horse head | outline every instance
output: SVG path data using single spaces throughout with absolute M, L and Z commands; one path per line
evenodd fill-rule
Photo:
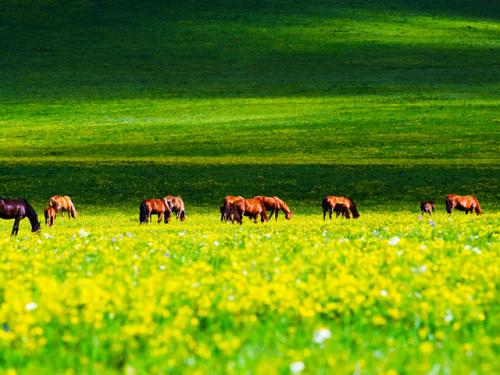
M 32 225 L 32 230 L 30 230 L 34 233 L 36 233 L 40 234 L 41 230 L 41 224 L 38 220 L 36 223 Z

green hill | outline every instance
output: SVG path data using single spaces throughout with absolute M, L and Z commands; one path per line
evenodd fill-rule
M 71 194 L 80 205 L 99 206 L 114 204 L 135 209 L 140 199 L 169 192 L 182 194 L 190 205 L 215 207 L 224 194 L 278 194 L 304 209 L 316 209 L 324 193 L 348 194 L 366 207 L 390 206 L 412 210 L 418 200 L 433 197 L 441 201 L 446 193 L 475 193 L 486 209 L 498 209 L 500 69 L 500 6 L 492 1 L 409 2 L 403 1 L 263 1 L 184 1 L 180 2 L 86 1 L 5 1 L 0 5 L 0 178 L 2 196 L 25 196 L 41 206 L 52 193 Z

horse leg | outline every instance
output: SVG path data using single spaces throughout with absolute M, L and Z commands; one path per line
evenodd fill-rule
M 326 210 L 323 209 L 323 219 L 326 220 Z
M 331 207 L 330 206 L 329 213 L 329 219 L 333 219 L 332 218 L 333 211 Z
M 15 218 L 14 224 L 13 227 L 11 234 L 11 236 L 16 236 L 18 233 L 20 218 Z
M 277 210 L 279 209 L 275 210 L 274 215 L 275 213 L 275 221 L 279 220 L 278 219 L 279 210 Z M 270 220 L 272 217 L 272 212 L 269 218 Z
M 161 223 L 163 218 L 163 213 L 158 213 L 158 223 Z

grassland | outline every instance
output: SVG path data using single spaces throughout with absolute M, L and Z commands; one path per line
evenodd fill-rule
M 499 147 L 500 6 L 490 1 L 409 2 L 403 1 L 271 1 L 97 2 L 27 1 L 6 0 L 0 6 L 0 197 L 25 196 L 40 213 L 52 194 L 70 194 L 81 214 L 77 221 L 59 220 L 39 238 L 30 236 L 28 222 L 21 223 L 20 239 L 7 239 L 12 223 L 0 221 L 0 325 L 0 370 L 16 369 L 22 372 L 61 372 L 71 367 L 77 372 L 102 373 L 124 371 L 175 373 L 179 371 L 289 373 L 291 362 L 305 362 L 305 373 L 448 373 L 495 373 L 498 354 L 498 301 Z M 219 225 L 217 207 L 225 194 L 277 194 L 288 202 L 296 214 L 292 221 L 239 227 Z M 187 206 L 188 222 L 138 227 L 138 204 L 144 197 L 160 197 L 167 193 L 182 194 Z M 359 206 L 362 216 L 359 221 L 323 223 L 320 217 L 321 198 L 332 193 L 350 196 Z M 475 194 L 486 213 L 478 218 L 443 214 L 446 193 Z M 418 219 L 418 201 L 431 198 L 437 200 L 439 213 L 432 221 Z M 328 327 L 333 337 L 320 346 L 312 341 L 315 330 Z M 202 293 L 212 296 L 206 315 L 199 315 Z M 253 299 L 261 290 L 269 290 L 269 301 Z M 387 301 L 382 290 L 402 298 Z M 395 236 L 402 240 L 393 247 L 387 243 Z M 300 273 L 306 287 L 293 282 Z M 193 293 L 192 283 L 200 283 L 200 291 Z M 232 294 L 235 303 L 221 303 Z M 244 269 L 250 279 L 240 279 Z M 36 301 L 36 310 L 25 308 Z

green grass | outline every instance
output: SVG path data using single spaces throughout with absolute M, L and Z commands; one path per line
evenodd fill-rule
M 138 236 L 128 248 L 147 270 L 156 270 L 157 263 L 147 253 L 161 251 L 164 243 L 175 247 L 177 231 L 187 231 L 186 240 L 176 251 L 187 261 L 171 277 L 182 277 L 192 263 L 205 260 L 214 266 L 218 279 L 231 259 L 232 239 L 254 238 L 241 248 L 246 257 L 267 244 L 260 232 L 269 230 L 277 239 L 275 251 L 282 257 L 292 250 L 298 259 L 322 256 L 313 249 L 329 246 L 319 235 L 325 230 L 333 232 L 336 241 L 350 235 L 356 241 L 384 228 L 410 242 L 412 268 L 419 259 L 418 244 L 427 241 L 433 260 L 446 248 L 446 263 L 479 279 L 487 258 L 476 257 L 469 271 L 463 249 L 470 236 L 480 236 L 476 245 L 489 257 L 496 252 L 499 203 L 500 6 L 493 1 L 278 1 L 112 1 L 108 2 L 45 0 L 5 0 L 0 5 L 0 197 L 25 196 L 41 214 L 51 194 L 70 194 L 82 216 L 76 221 L 56 221 L 56 227 L 42 230 L 57 239 L 28 237 L 28 221 L 22 222 L 20 239 L 1 242 L 4 269 L 0 274 L 0 309 L 7 293 L 5 277 L 12 267 L 27 267 L 35 261 L 63 293 L 65 280 L 56 268 L 70 273 L 86 262 L 84 254 L 109 254 L 111 237 L 128 232 Z M 465 319 L 464 328 L 444 330 L 448 340 L 432 359 L 421 357 L 413 320 L 375 331 L 371 323 L 353 323 L 348 316 L 316 316 L 312 322 L 274 312 L 255 325 L 230 326 L 235 323 L 216 314 L 208 332 L 193 330 L 193 336 L 212 347 L 213 357 L 205 362 L 196 357 L 196 369 L 204 371 L 287 373 L 290 361 L 304 359 L 307 371 L 354 372 L 364 358 L 368 374 L 394 369 L 402 373 L 442 371 L 490 373 L 497 353 L 491 338 L 498 307 L 482 299 L 486 322 Z M 82 348 L 59 346 L 60 332 L 42 324 L 49 338 L 49 347 L 27 359 L 19 342 L 0 354 L 0 368 L 15 367 L 30 373 L 43 368 L 49 373 L 71 367 L 90 372 L 122 371 L 130 365 L 140 371 L 176 372 L 189 356 L 186 345 L 168 353 L 179 361 L 172 365 L 163 358 L 157 369 L 149 338 L 137 341 L 144 347 L 121 351 L 116 359 L 109 348 L 95 344 L 96 337 L 81 335 Z M 291 222 L 244 227 L 218 226 L 218 205 L 226 194 L 278 195 L 288 202 L 296 215 Z M 138 203 L 146 197 L 161 197 L 170 192 L 184 196 L 189 221 L 163 226 L 138 227 Z M 362 215 L 359 221 L 323 224 L 320 203 L 325 194 L 347 195 L 357 203 Z M 449 223 L 444 213 L 444 196 L 449 193 L 476 195 L 486 213 L 478 219 L 455 213 Z M 317 325 L 326 325 L 337 338 L 327 349 L 337 362 L 332 366 L 314 344 L 311 359 L 302 358 Z M 227 357 L 214 348 L 209 335 L 219 331 L 243 337 L 241 350 Z M 430 232 L 427 220 L 417 221 L 419 200 L 436 198 L 438 228 Z M 450 272 L 443 284 L 451 289 L 469 281 L 478 293 L 496 293 L 496 283 L 476 284 L 456 273 Z M 99 237 L 95 247 L 85 245 L 82 253 L 76 253 L 71 239 L 82 227 Z M 222 256 L 204 247 L 201 258 L 196 250 L 205 235 L 224 243 Z M 100 337 L 110 345 L 125 325 L 108 323 Z M 31 279 L 19 282 L 19 290 L 34 291 L 43 282 L 29 272 Z M 374 254 L 387 251 L 386 237 L 367 249 Z M 0 239 L 9 235 L 12 222 L 0 221 Z M 352 250 L 361 263 L 374 260 L 355 246 Z M 276 255 L 271 251 L 263 261 L 262 277 Z M 393 337 L 402 354 L 393 354 L 386 338 Z M 132 312 L 145 295 L 136 295 L 127 306 Z M 76 263 L 65 263 L 58 250 L 73 255 Z M 154 319 L 154 328 L 163 329 L 172 323 Z M 367 320 L 368 309 L 355 312 L 354 317 Z M 323 270 L 318 264 L 308 269 L 312 275 Z M 471 343 L 479 357 L 462 348 Z M 123 294 L 128 298 L 133 289 L 126 284 Z M 372 356 L 381 345 L 384 358 Z M 51 255 L 42 259 L 34 247 Z M 114 269 L 104 256 L 105 271 Z M 54 366 L 46 361 L 54 355 L 58 358 Z M 119 262 L 132 267 L 125 255 Z M 427 320 L 433 334 L 435 320 Z M 348 272 L 356 274 L 355 261 Z M 302 357 L 288 352 L 300 349 Z M 476 312 L 468 304 L 463 311 Z M 119 275 L 128 280 L 130 271 Z M 179 305 L 168 306 L 174 313 Z M 188 305 L 196 302 L 180 298 Z
M 69 6 L 61 2 L 34 1 L 22 8 L 15 0 L 3 3 L 0 120 L 0 148 L 2 196 L 25 196 L 40 207 L 52 193 L 71 194 L 79 205 L 135 207 L 142 198 L 172 192 L 186 196 L 188 205 L 215 207 L 224 194 L 278 194 L 304 209 L 317 204 L 325 193 L 348 194 L 364 207 L 389 206 L 410 208 L 419 200 L 432 197 L 442 201 L 446 193 L 476 194 L 486 209 L 498 209 L 498 108 L 499 8 L 492 3 L 450 3 L 362 2 L 351 3 L 315 1 L 307 5 L 297 2 L 173 2 L 163 5 L 146 2 L 113 2 L 106 5 L 85 0 Z

